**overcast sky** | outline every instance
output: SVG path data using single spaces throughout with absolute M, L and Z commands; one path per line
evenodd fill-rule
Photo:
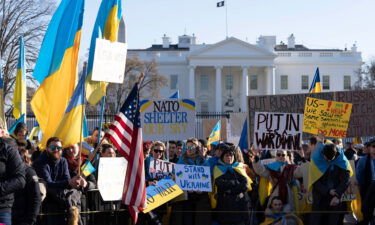
M 277 44 L 281 41 L 286 42 L 287 37 L 292 33 L 296 36 L 296 44 L 303 44 L 310 48 L 345 48 L 345 44 L 349 48 L 357 41 L 358 50 L 362 52 L 363 59 L 367 61 L 375 58 L 375 31 L 374 27 L 375 17 L 375 0 L 226 0 L 227 4 L 229 35 L 254 44 L 259 35 L 277 35 Z M 187 34 L 196 34 L 198 43 L 212 44 L 225 39 L 225 7 L 217 8 L 216 3 L 220 0 L 123 0 L 123 13 L 127 29 L 127 39 L 129 48 L 146 48 L 156 43 L 160 44 L 163 33 L 170 37 L 175 44 L 178 35 Z M 87 0 L 83 25 L 82 50 L 88 48 L 92 29 L 101 0 Z

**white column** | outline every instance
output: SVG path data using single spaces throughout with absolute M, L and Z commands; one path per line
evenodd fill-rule
M 248 84 L 248 71 L 249 67 L 245 66 L 242 67 L 241 91 L 241 112 L 246 112 L 247 110 L 247 99 L 249 87 Z
M 216 70 L 215 89 L 215 108 L 216 112 L 222 112 L 222 88 L 221 81 L 222 77 L 221 74 L 222 70 L 222 66 L 215 66 Z
M 190 66 L 189 71 L 189 98 L 190 98 L 194 99 L 195 97 L 195 66 Z
M 267 68 L 266 66 L 266 85 L 267 95 L 271 95 L 274 94 L 274 79 L 273 68 L 272 66 L 268 66 Z

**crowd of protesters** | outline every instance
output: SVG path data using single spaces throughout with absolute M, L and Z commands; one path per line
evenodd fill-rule
M 375 190 L 375 139 L 371 139 L 367 142 L 354 144 L 347 142 L 344 147 L 341 139 L 325 139 L 319 136 L 312 136 L 302 147 L 300 151 L 271 150 L 250 148 L 242 150 L 232 143 L 218 143 L 207 147 L 206 140 L 189 139 L 183 141 L 155 142 L 144 142 L 143 147 L 145 162 L 145 170 L 146 186 L 157 185 L 159 178 L 151 175 L 149 169 L 152 160 L 157 159 L 180 164 L 210 167 L 212 180 L 212 192 L 189 191 L 167 203 L 145 214 L 141 214 L 137 224 L 197 225 L 204 224 L 232 225 L 269 224 L 341 224 L 350 221 L 354 224 L 374 224 Z M 39 150 L 36 144 L 26 139 L 27 129 L 25 124 L 19 123 L 12 135 L 0 137 L 0 223 L 17 225 L 48 224 L 131 224 L 130 216 L 121 202 L 104 202 L 97 190 L 98 171 L 85 176 L 81 172 L 81 166 L 91 157 L 82 151 L 79 144 L 63 148 L 63 143 L 58 137 L 53 137 L 48 140 L 44 151 Z M 93 167 L 98 169 L 99 157 L 118 157 L 118 152 L 111 144 L 105 143 L 100 146 L 99 154 L 93 159 Z M 98 144 L 98 139 L 105 134 L 97 129 L 84 141 L 94 149 Z M 349 200 L 347 196 L 356 196 Z

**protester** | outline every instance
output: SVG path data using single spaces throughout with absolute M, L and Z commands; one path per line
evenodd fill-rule
M 266 209 L 265 212 L 265 221 L 264 221 L 259 225 L 263 225 L 274 224 L 274 222 L 282 219 L 286 214 L 291 212 L 291 209 L 289 205 L 284 205 L 282 201 L 278 196 L 275 196 L 271 199 L 270 204 Z
M 116 157 L 116 152 L 113 147 L 112 145 L 108 144 L 103 144 L 102 147 L 101 154 L 100 152 L 100 157 Z
M 216 221 L 221 225 L 243 225 L 247 224 L 250 218 L 249 217 L 250 200 L 247 191 L 251 190 L 252 179 L 247 175 L 245 166 L 237 160 L 234 145 L 223 150 L 222 154 L 218 162 L 218 165 L 215 166 L 213 175 L 214 179 L 214 189 L 218 192 L 213 194 L 214 203 L 213 206 L 219 212 L 227 212 L 225 213 L 216 213 Z
M 25 164 L 25 169 L 26 183 L 25 187 L 21 190 L 16 191 L 14 195 L 14 203 L 12 209 L 12 225 L 31 225 L 35 224 L 38 215 L 40 210 L 41 202 L 41 195 L 38 178 L 35 171 L 31 166 L 31 160 L 27 150 L 25 144 L 21 142 L 18 142 L 18 150 L 20 155 L 22 159 Z
M 25 123 L 18 123 L 16 126 L 15 130 L 14 131 L 10 136 L 11 137 L 16 141 L 22 142 L 26 143 L 27 127 Z
M 67 160 L 62 155 L 62 141 L 56 137 L 52 137 L 47 140 L 47 148 L 37 160 L 32 164 L 38 176 L 44 180 L 47 184 L 47 197 L 43 203 L 45 209 L 52 212 L 69 210 L 69 218 L 70 224 L 77 224 L 79 220 L 79 213 L 81 202 L 81 195 L 77 190 L 84 184 L 83 177 L 77 176 L 71 178 Z M 46 216 L 46 223 L 55 225 L 64 224 L 64 216 Z
M 375 139 L 371 139 L 366 145 L 368 145 L 369 152 L 363 157 L 359 159 L 357 164 L 356 171 L 356 178 L 359 186 L 361 198 L 363 204 L 366 200 L 367 196 L 368 196 L 371 184 L 375 183 Z M 372 212 L 367 210 L 363 210 L 364 218 L 364 222 L 363 220 L 362 224 L 368 224 L 368 223 L 372 217 Z M 362 206 L 362 209 L 366 208 Z
M 183 142 L 181 141 L 177 141 L 176 144 L 177 145 L 176 148 L 176 157 L 174 161 L 172 162 L 177 163 L 182 154 Z
M 143 142 L 143 150 L 145 160 L 148 156 L 150 156 L 152 142 L 150 141 L 145 141 L 147 142 Z
M 174 141 L 169 141 L 168 151 L 169 153 L 169 159 L 167 159 L 171 162 L 175 162 L 174 161 L 178 160 L 176 152 L 177 152 L 177 143 Z
M 213 151 L 213 153 L 212 157 L 208 159 L 208 162 L 211 168 L 212 171 L 213 169 L 217 164 L 221 156 L 223 149 L 225 149 L 229 147 L 228 145 L 224 143 L 219 143 L 221 144 L 216 145 Z
M 17 150 L 16 143 L 12 139 L 5 136 L 5 132 L 1 132 L 0 143 L 0 178 L 1 176 L 0 185 L 1 189 L 0 194 L 0 224 L 2 223 L 7 225 L 11 224 L 12 207 L 14 200 L 14 193 L 24 188 L 26 182 L 25 177 L 25 167 L 19 154 Z
M 155 159 L 164 160 L 164 155 L 166 147 L 165 147 L 164 143 L 157 141 L 153 143 L 151 147 L 151 156 L 148 156 L 145 160 L 145 176 L 147 184 L 148 185 L 156 185 L 158 179 L 150 174 L 150 163 Z
M 255 149 L 255 156 L 253 164 L 255 172 L 260 176 L 267 179 L 269 183 L 270 181 L 273 187 L 269 198 L 272 199 L 272 197 L 277 196 L 286 204 L 289 204 L 294 211 L 295 209 L 295 195 L 297 182 L 295 176 L 297 166 L 290 163 L 287 157 L 287 151 L 283 151 L 279 150 L 276 153 L 276 161 L 272 163 L 264 165 L 261 162 L 259 157 L 260 151 Z M 262 190 L 267 189 L 264 187 L 258 187 Z M 267 205 L 267 206 L 271 203 L 268 201 Z
M 172 211 L 171 222 L 172 225 L 179 224 L 190 225 L 211 224 L 211 215 L 210 211 L 211 209 L 210 202 L 207 192 L 196 192 L 188 191 L 187 196 L 188 200 L 184 201 L 182 205 L 182 213 L 180 210 Z M 186 143 L 186 150 L 180 158 L 178 164 L 192 165 L 203 166 L 209 166 L 209 165 L 201 154 L 199 148 L 198 140 L 194 138 L 189 138 Z
M 87 137 L 86 139 L 85 137 L 85 142 L 86 142 L 93 147 L 96 148 L 98 144 L 99 134 L 99 127 L 96 127 L 93 131 L 91 136 Z M 103 129 L 100 133 L 100 137 L 102 138 L 104 137 L 104 133 Z M 107 143 L 107 141 L 104 142 Z
M 202 156 L 206 159 L 204 160 L 208 160 L 210 157 L 207 153 L 208 149 L 207 148 L 207 141 L 203 139 L 199 139 L 198 142 L 199 140 L 199 145 Z
M 351 168 L 349 163 L 343 152 L 333 144 L 325 144 L 318 147 L 312 157 L 312 161 L 310 165 L 309 178 L 310 176 L 309 184 L 312 185 L 312 195 L 313 199 L 312 212 L 310 219 L 310 224 L 337 224 L 343 221 L 344 212 L 347 212 L 347 204 L 341 201 L 342 194 L 343 194 L 349 185 L 349 180 Z M 323 212 L 325 213 L 318 213 Z

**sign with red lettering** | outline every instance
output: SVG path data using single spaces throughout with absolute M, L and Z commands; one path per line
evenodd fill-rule
M 307 97 L 306 100 L 304 113 L 303 130 L 305 132 L 313 134 L 322 134 L 326 137 L 343 138 L 347 137 L 347 130 L 350 118 L 352 108 L 352 104 L 343 102 L 330 101 Z

